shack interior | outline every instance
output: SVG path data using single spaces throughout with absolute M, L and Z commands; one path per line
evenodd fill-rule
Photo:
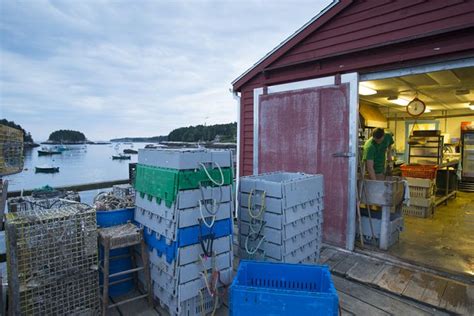
M 360 82 L 359 87 L 360 120 L 359 139 L 360 150 L 375 127 L 384 128 L 393 134 L 395 143 L 393 147 L 394 164 L 393 175 L 407 175 L 401 169 L 401 163 L 439 166 L 430 193 L 426 192 L 423 206 L 411 205 L 411 209 L 403 207 L 403 230 L 399 235 L 399 240 L 389 248 L 388 254 L 413 263 L 470 277 L 474 276 L 474 261 L 473 257 L 474 243 L 472 236 L 474 229 L 474 153 L 474 125 L 474 67 L 468 67 L 387 78 Z M 426 105 L 425 111 L 417 117 L 409 114 L 406 106 L 416 97 Z M 426 212 L 416 214 L 413 210 Z M 416 204 L 416 199 L 411 198 L 412 203 Z

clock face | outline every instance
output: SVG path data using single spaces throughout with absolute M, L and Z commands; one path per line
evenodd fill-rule
M 424 102 L 417 98 L 415 98 L 408 104 L 407 109 L 408 114 L 415 117 L 419 116 L 425 112 L 426 107 Z

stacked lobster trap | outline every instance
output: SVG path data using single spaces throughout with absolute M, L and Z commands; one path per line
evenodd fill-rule
M 6 229 L 8 279 L 9 289 L 9 308 L 12 315 L 97 315 L 100 311 L 97 257 L 97 234 L 95 210 L 82 204 L 73 204 L 60 208 L 12 213 L 7 214 Z
M 255 176 L 241 177 L 239 191 L 238 233 L 239 255 L 241 259 L 252 259 L 291 263 L 314 263 L 318 262 L 322 240 L 323 204 L 324 191 L 323 176 L 298 173 L 275 172 Z
M 17 129 L 1 124 L 0 125 L 0 176 L 8 175 L 20 172 L 23 168 L 24 163 L 23 154 L 23 133 L 21 130 Z
M 168 150 L 144 149 L 139 151 L 135 182 L 136 196 L 135 220 L 144 228 L 145 241 L 149 248 L 149 261 L 154 294 L 162 306 L 166 307 L 171 315 L 205 315 L 217 309 L 225 292 L 226 285 L 230 284 L 232 276 L 232 216 L 233 212 L 232 193 L 232 160 L 230 151 L 188 150 Z

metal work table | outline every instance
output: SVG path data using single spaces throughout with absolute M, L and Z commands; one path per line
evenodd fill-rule
M 361 203 L 373 206 L 378 206 L 382 207 L 381 226 L 379 244 L 379 248 L 383 250 L 387 250 L 389 246 L 389 236 L 390 214 L 392 209 L 395 208 L 395 213 L 400 214 L 402 213 L 402 205 L 404 197 L 404 184 L 400 177 L 389 177 L 385 180 L 367 180 L 369 179 L 359 180 L 359 187 L 362 193 L 361 196 Z
M 452 168 L 452 170 L 456 170 L 458 166 L 459 161 L 458 160 L 455 160 L 447 162 L 438 165 L 438 170 L 445 169 L 446 171 L 446 183 L 445 194 L 442 196 L 436 198 L 435 202 L 435 206 L 437 206 L 442 203 L 444 202 L 446 205 L 448 200 L 452 197 L 456 197 L 457 191 L 453 190 L 451 193 L 449 192 L 450 168 Z

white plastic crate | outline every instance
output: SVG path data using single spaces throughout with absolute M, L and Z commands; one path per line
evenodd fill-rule
M 423 207 L 427 208 L 433 206 L 435 202 L 435 197 L 433 196 L 429 198 L 410 198 L 410 206 L 416 206 Z
M 232 195 L 232 186 L 223 186 L 221 187 L 206 187 L 201 189 L 179 191 L 177 197 L 176 202 L 170 207 L 166 207 L 165 203 L 157 203 L 156 199 L 154 198 L 149 199 L 148 196 L 141 197 L 139 193 L 136 197 L 135 204 L 136 206 L 161 216 L 169 220 L 174 220 L 176 215 L 177 210 L 181 210 L 191 208 L 198 208 L 200 201 L 203 206 L 205 202 L 209 207 L 222 203 L 230 202 Z
M 408 182 L 410 190 L 410 197 L 413 198 L 428 198 L 432 197 L 435 193 L 435 181 L 431 179 L 413 178 L 407 177 L 409 178 L 406 178 Z
M 306 258 L 311 257 L 319 257 L 320 251 L 321 250 L 320 243 L 314 241 L 309 243 L 294 251 L 287 255 L 279 256 L 277 248 L 273 248 L 266 246 L 258 250 L 257 255 L 247 253 L 246 249 L 242 247 L 239 247 L 240 251 L 241 259 L 250 259 L 270 261 L 276 262 L 295 263 L 299 263 L 303 262 Z
M 213 310 L 218 308 L 223 304 L 223 300 L 210 295 L 207 290 L 201 290 L 202 296 L 199 293 L 194 297 L 187 300 L 183 301 L 178 300 L 178 298 L 173 296 L 168 293 L 163 291 L 159 291 L 155 297 L 157 297 L 161 306 L 167 309 L 171 316 L 203 316 L 211 314 Z M 223 291 L 221 287 L 220 291 Z M 216 298 L 217 300 L 217 306 L 216 303 Z
M 232 167 L 232 160 L 231 151 L 227 150 L 192 149 L 139 149 L 138 156 L 138 163 L 140 164 L 158 167 L 182 170 L 193 170 L 202 168 L 201 163 L 207 168 L 211 167 L 214 168 L 218 166 L 222 168 L 227 168 Z
M 208 270 L 212 268 L 212 262 L 210 257 L 201 262 L 197 257 L 195 261 L 181 266 L 173 263 L 169 264 L 162 257 L 154 256 L 150 257 L 152 280 L 153 278 L 153 274 L 159 274 L 164 272 L 178 284 L 183 284 L 200 278 L 200 273 Z M 216 255 L 215 259 L 216 269 L 219 271 L 227 269 L 232 267 L 233 254 L 231 251 Z
M 366 216 L 361 216 L 361 223 L 362 227 L 363 235 L 366 240 L 372 240 L 377 243 L 380 238 L 381 219 L 376 217 L 380 217 L 382 215 L 372 211 L 372 226 L 374 234 L 373 237 L 370 225 L 370 219 Z M 391 214 L 391 217 L 388 230 L 389 240 L 389 247 L 393 244 L 398 241 L 398 237 L 400 232 L 404 230 L 404 221 L 402 216 Z M 359 228 L 357 225 L 356 230 L 356 234 L 359 235 L 360 233 Z M 375 237 L 375 240 L 372 238 Z
M 265 222 L 265 226 L 270 227 L 277 229 L 284 229 L 288 227 L 296 227 L 301 223 L 303 223 L 307 220 L 311 220 L 316 217 L 318 218 L 322 218 L 322 211 L 319 207 L 319 204 L 315 206 L 308 206 L 305 208 L 298 209 L 297 207 L 286 210 L 285 215 L 280 215 L 264 211 L 263 215 L 263 219 Z M 245 222 L 251 222 L 251 217 L 247 208 L 240 208 L 239 219 Z M 258 212 L 257 210 L 253 210 L 254 213 Z
M 312 227 L 307 230 L 300 233 L 287 240 L 280 240 L 280 231 L 269 228 L 265 228 L 261 235 L 265 237 L 265 243 L 271 243 L 281 248 L 283 252 L 283 254 L 287 254 L 297 249 L 303 245 L 311 241 L 316 240 L 322 240 L 322 231 L 321 227 L 317 226 L 316 227 Z M 244 225 L 243 232 L 239 235 L 238 240 L 239 244 L 243 247 L 247 238 L 249 231 L 248 225 Z M 260 240 L 260 237 L 255 239 Z
M 285 223 L 289 223 L 304 217 L 310 214 L 324 210 L 324 205 L 323 198 L 319 198 L 285 209 L 283 207 L 281 199 L 266 197 L 264 202 L 261 197 L 254 196 L 250 201 L 253 213 L 258 213 L 261 209 L 263 203 L 266 211 L 264 212 L 275 214 L 282 215 L 282 218 Z M 239 216 L 241 214 L 248 217 L 249 201 L 249 194 L 243 193 L 240 196 L 240 209 Z
M 178 248 L 177 261 L 178 265 L 185 265 L 196 261 L 196 259 L 198 256 L 203 254 L 202 248 L 200 244 L 193 245 L 181 248 Z M 227 252 L 232 252 L 232 236 L 227 236 L 215 239 L 213 243 L 213 247 L 212 251 L 217 254 L 221 254 Z
M 324 190 L 323 175 L 312 175 L 299 173 L 275 172 L 254 176 L 242 177 L 240 180 L 239 193 L 252 193 L 258 195 L 265 192 L 266 196 L 282 199 L 283 209 L 286 209 L 324 196 Z
M 201 218 L 201 210 L 207 224 L 209 225 L 213 222 L 211 216 L 203 205 L 202 209 L 196 208 L 187 209 L 175 212 L 175 217 L 173 220 L 169 220 L 154 213 L 136 206 L 135 211 L 135 220 L 139 223 L 147 227 L 170 240 L 176 240 L 178 229 L 187 227 L 199 225 Z M 225 219 L 231 218 L 233 213 L 232 211 L 233 205 L 229 202 L 225 203 L 221 203 L 217 208 L 214 222 Z
M 152 274 L 152 282 L 154 285 L 154 294 L 158 297 L 160 292 L 165 292 L 172 296 L 177 297 L 180 301 L 184 301 L 195 297 L 197 293 L 201 290 L 206 288 L 205 282 L 203 278 L 196 279 L 192 281 L 188 282 L 184 284 L 177 285 L 175 280 L 164 273 L 158 274 Z M 232 282 L 233 272 L 232 268 L 221 271 L 220 270 L 221 280 L 225 285 L 229 285 Z
M 317 230 L 321 230 L 323 218 L 322 215 L 313 214 L 299 220 L 283 226 L 283 229 L 276 229 L 274 224 L 272 229 L 272 225 L 265 224 L 264 227 L 265 231 L 263 232 L 266 238 L 277 244 L 282 244 L 283 241 L 290 239 L 305 231 L 309 230 L 310 228 L 314 228 Z M 239 219 L 239 234 L 247 235 L 250 231 L 249 223 Z
M 403 215 L 408 216 L 416 217 L 425 218 L 432 216 L 434 212 L 434 206 L 433 204 L 427 207 L 411 205 L 409 206 L 404 205 L 402 209 Z

